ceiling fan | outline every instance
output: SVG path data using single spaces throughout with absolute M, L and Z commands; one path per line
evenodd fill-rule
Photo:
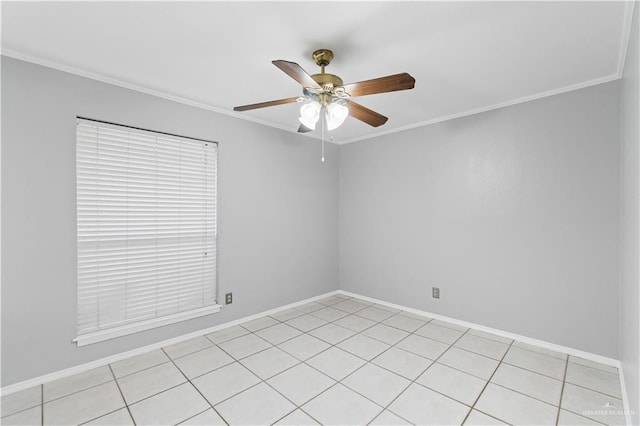
M 332 130 L 340 126 L 349 115 L 365 123 L 375 127 L 385 124 L 388 118 L 353 101 L 355 97 L 402 90 L 413 89 L 415 85 L 415 79 L 407 73 L 402 73 L 345 85 L 342 79 L 336 75 L 324 72 L 333 58 L 333 51 L 326 49 L 320 49 L 313 52 L 312 56 L 316 64 L 321 67 L 321 73 L 310 75 L 297 63 L 281 60 L 272 61 L 272 63 L 303 86 L 303 96 L 293 97 L 277 100 L 234 107 L 234 111 L 244 111 L 298 102 L 303 104 L 300 109 L 300 125 L 297 131 L 302 133 L 314 130 L 318 121 L 323 115 L 328 130 Z

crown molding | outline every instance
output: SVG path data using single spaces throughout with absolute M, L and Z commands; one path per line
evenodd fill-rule
M 620 79 L 620 75 L 616 72 L 615 74 L 559 88 L 495 104 L 437 118 L 415 123 L 397 128 L 379 132 L 362 137 L 354 138 L 338 142 L 341 145 L 395 133 L 426 126 L 442 122 L 486 112 L 524 103 L 556 95 Z
M 636 6 L 637 1 L 632 0 L 626 2 L 625 7 L 625 15 L 622 29 L 621 33 L 620 48 L 618 59 L 618 63 L 617 72 L 621 79 L 624 72 L 624 70 L 627 55 L 628 47 L 630 41 L 632 24 L 633 18 L 634 7 Z
M 85 70 L 57 62 L 27 54 L 11 49 L 4 48 L 0 51 L 0 55 L 19 60 L 50 68 L 82 77 L 98 81 L 164 99 L 190 106 L 262 125 L 297 134 L 304 137 L 314 137 L 307 134 L 303 134 L 294 132 L 288 127 L 284 126 L 231 111 L 212 105 L 196 101 L 132 83 L 101 74 Z
M 631 30 L 633 11 L 636 1 L 627 1 L 626 6 L 624 23 L 621 35 L 621 45 L 616 73 L 595 79 L 535 94 L 461 112 L 369 134 L 364 136 L 342 140 L 331 140 L 325 142 L 341 145 L 388 135 L 477 114 L 507 107 L 564 93 L 612 81 L 622 77 Z M 32 63 L 76 75 L 157 97 L 239 119 L 296 134 L 302 137 L 320 140 L 320 136 L 309 133 L 297 133 L 288 127 L 264 120 L 241 114 L 212 105 L 192 100 L 97 73 L 92 72 L 20 52 L 12 49 L 5 49 L 0 50 L 0 55 Z

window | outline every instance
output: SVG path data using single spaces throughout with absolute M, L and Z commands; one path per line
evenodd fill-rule
M 204 141 L 78 118 L 76 154 L 77 180 L 77 316 L 78 337 L 74 340 L 80 346 L 219 311 L 220 307 L 216 302 L 216 245 L 217 143 Z

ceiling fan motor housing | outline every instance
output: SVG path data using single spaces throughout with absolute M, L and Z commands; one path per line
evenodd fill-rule
M 323 67 L 329 65 L 329 64 L 333 58 L 333 53 L 331 50 L 327 49 L 319 49 L 315 51 L 314 51 L 312 55 L 312 56 L 315 61 L 317 65 Z
M 332 87 L 342 86 L 343 82 L 341 78 L 333 74 L 325 73 L 318 73 L 320 74 L 315 74 L 311 76 L 318 84 L 324 88 L 325 85 L 329 85 Z

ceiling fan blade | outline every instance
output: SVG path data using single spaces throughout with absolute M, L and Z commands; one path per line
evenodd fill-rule
M 281 105 L 291 103 L 297 102 L 298 97 L 289 98 L 271 101 L 234 107 L 234 111 L 244 111 L 273 106 Z
M 403 90 L 413 89 L 415 85 L 415 79 L 407 73 L 402 73 L 388 76 L 360 82 L 348 84 L 343 86 L 345 91 L 353 97 Z
M 359 120 L 374 127 L 377 127 L 386 123 L 388 118 L 378 113 L 359 104 L 352 101 L 347 102 L 347 106 L 349 109 L 350 115 Z
M 320 89 L 321 87 L 301 66 L 296 63 L 283 60 L 273 60 L 272 63 L 299 83 L 304 87 L 309 88 Z
M 297 132 L 301 133 L 305 133 L 313 131 L 312 130 L 302 124 L 301 123 L 297 131 Z

